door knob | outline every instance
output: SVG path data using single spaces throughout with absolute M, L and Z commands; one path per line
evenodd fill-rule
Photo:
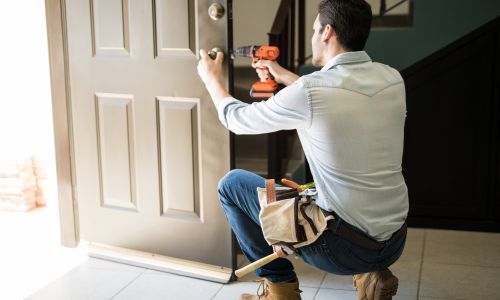
M 209 57 L 213 60 L 216 58 L 217 54 L 217 52 L 223 52 L 221 48 L 215 47 L 211 49 L 208 53 Z
M 215 21 L 220 19 L 224 16 L 225 12 L 225 10 L 223 6 L 219 3 L 214 3 L 209 7 L 208 12 L 209 16 Z

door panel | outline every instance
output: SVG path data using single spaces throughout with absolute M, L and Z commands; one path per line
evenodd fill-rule
M 195 20 L 195 6 L 193 0 L 184 1 L 172 0 L 157 0 L 153 1 L 155 32 L 156 55 L 161 57 L 178 56 L 194 56 L 196 52 L 196 44 L 195 39 L 196 35 Z
M 230 230 L 218 201 L 217 182 L 229 169 L 229 133 L 219 122 L 215 108 L 197 73 L 198 53 L 199 48 L 211 49 L 216 46 L 227 50 L 227 17 L 214 21 L 207 14 L 210 1 L 146 0 L 66 0 L 68 42 L 73 154 L 81 238 L 101 244 L 153 253 L 227 267 L 231 267 L 231 239 Z M 227 83 L 226 70 L 223 76 Z
M 200 134 L 199 105 L 199 99 L 190 99 L 174 97 L 158 97 L 159 120 L 160 124 L 159 130 L 160 140 L 161 167 L 162 199 L 162 215 L 164 215 L 181 219 L 201 222 L 200 205 L 200 192 L 198 187 L 200 183 L 199 173 L 199 164 L 201 152 L 199 148 L 200 143 L 199 138 Z M 178 193 L 186 196 L 181 198 L 177 197 Z M 178 128 L 172 131 L 171 128 Z
M 105 55 L 129 55 L 129 5 L 128 0 L 90 0 L 90 14 L 92 18 L 92 38 L 94 54 Z
M 132 95 L 105 94 L 97 94 L 96 97 L 98 156 L 100 180 L 99 184 L 101 188 L 100 194 L 101 206 L 121 208 L 136 210 L 136 195 L 135 190 L 136 182 L 133 174 L 135 170 L 134 165 L 135 161 L 133 147 L 134 149 L 134 122 L 132 117 L 133 109 L 132 105 L 133 101 Z

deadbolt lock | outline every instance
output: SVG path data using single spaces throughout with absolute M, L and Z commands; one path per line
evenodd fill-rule
M 224 16 L 225 12 L 225 10 L 223 6 L 219 3 L 214 3 L 209 7 L 208 12 L 209 16 L 214 20 L 218 20 L 222 18 Z

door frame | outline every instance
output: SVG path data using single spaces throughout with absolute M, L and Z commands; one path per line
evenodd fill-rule
M 48 42 L 48 48 L 51 83 L 52 105 L 57 181 L 60 223 L 61 242 L 63 246 L 70 247 L 77 247 L 80 240 L 79 231 L 78 212 L 75 184 L 73 153 L 72 127 L 71 104 L 68 63 L 69 59 L 67 43 L 67 28 L 65 8 L 65 0 L 45 0 L 46 19 Z

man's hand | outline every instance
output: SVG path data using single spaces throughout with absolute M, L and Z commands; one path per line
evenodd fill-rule
M 230 95 L 222 84 L 221 80 L 222 64 L 224 56 L 222 52 L 217 52 L 216 60 L 212 60 L 204 49 L 200 49 L 200 54 L 201 58 L 198 64 L 198 73 L 200 77 L 204 83 L 216 107 L 221 100 L 226 97 L 230 97 Z
M 264 78 L 265 76 L 264 72 L 261 68 L 266 67 L 270 70 L 269 71 L 276 81 L 277 82 L 288 86 L 289 85 L 299 78 L 299 76 L 287 70 L 281 66 L 275 61 L 267 60 L 262 60 L 252 63 L 252 68 L 256 68 L 259 78 Z
M 211 59 L 206 50 L 200 48 L 200 54 L 201 58 L 198 64 L 198 73 L 207 88 L 211 86 L 220 81 L 222 68 L 222 64 L 224 55 L 222 52 L 217 52 L 217 56 L 216 56 L 215 60 Z

